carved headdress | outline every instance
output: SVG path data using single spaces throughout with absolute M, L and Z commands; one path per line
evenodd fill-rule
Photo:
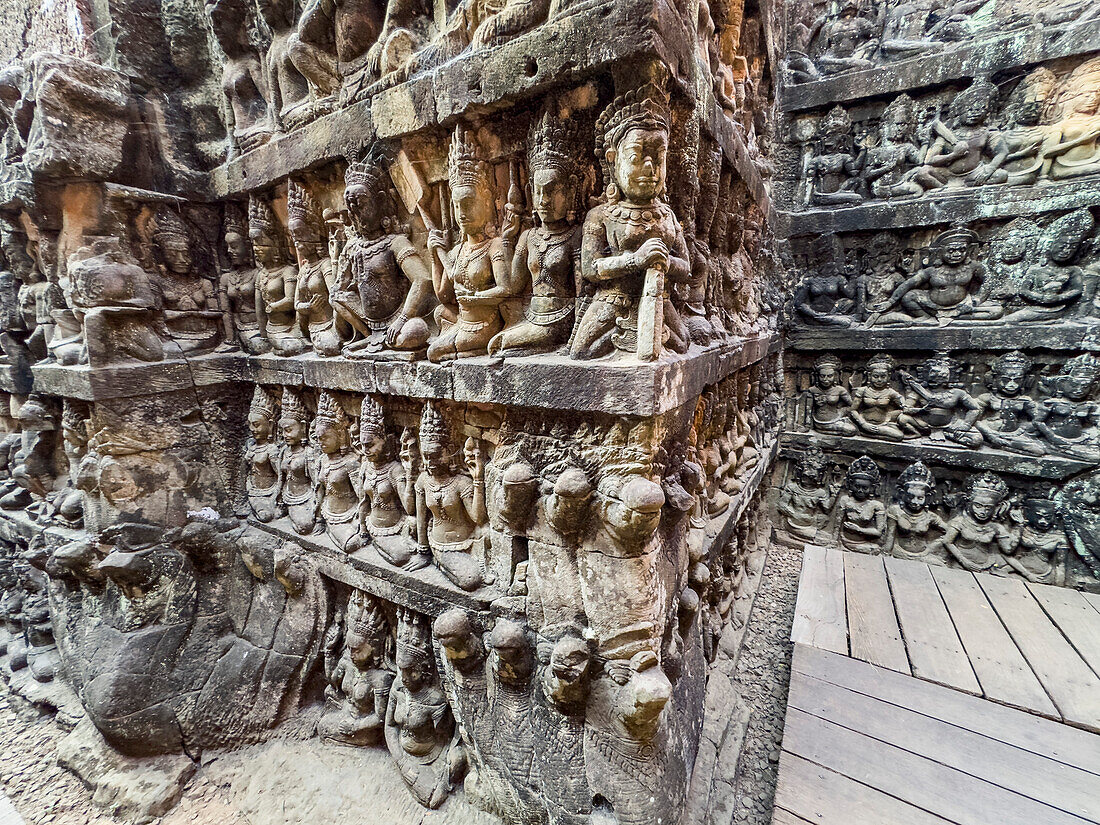
M 190 240 L 190 235 L 183 219 L 172 207 L 164 207 L 157 211 L 155 222 L 154 239 L 160 245 L 188 245 Z
M 841 361 L 835 354 L 827 353 L 818 357 L 815 361 L 813 367 L 815 372 L 824 367 L 831 367 L 839 373 L 841 368 Z
M 818 124 L 818 136 L 833 135 L 848 135 L 852 126 L 852 121 L 850 116 L 846 110 L 840 105 L 835 105 Z
M 324 243 L 327 236 L 326 225 L 321 208 L 312 194 L 304 185 L 291 180 L 288 189 L 288 223 L 291 234 L 295 239 L 309 243 Z
M 308 413 L 302 401 L 300 396 L 289 387 L 283 387 L 281 410 L 281 421 L 296 421 L 304 425 L 308 420 Z
M 385 151 L 376 145 L 371 150 L 362 160 L 349 162 L 345 174 L 345 186 L 349 188 L 353 186 L 362 186 L 372 192 L 382 192 L 388 189 L 387 157 Z
M 577 169 L 577 161 L 574 150 L 577 144 L 578 131 L 576 119 L 563 120 L 547 110 L 533 123 L 529 140 L 529 163 L 531 171 L 542 169 L 557 169 L 567 176 L 575 176 Z
M 285 252 L 285 239 L 282 226 L 270 204 L 266 199 L 253 195 L 249 200 L 248 226 L 250 238 L 255 245 L 263 241 L 277 249 L 282 257 Z
M 799 476 L 803 475 L 808 471 L 814 471 L 819 477 L 823 476 L 828 465 L 828 462 L 820 448 L 815 446 L 810 448 L 796 459 L 796 468 Z
M 87 423 L 89 411 L 82 402 L 71 399 L 64 399 L 62 411 L 62 432 L 67 441 L 74 443 L 85 444 L 88 438 Z
M 1078 247 L 1094 228 L 1096 223 L 1089 208 L 1080 208 L 1060 217 L 1048 226 L 1045 235 L 1046 242 L 1045 246 L 1049 249 L 1053 245 L 1069 240 Z
M 1042 108 L 1049 98 L 1057 82 L 1057 78 L 1051 70 L 1045 67 L 1039 67 L 1024 77 L 1011 93 L 1005 106 L 1005 118 L 1010 123 L 1018 123 L 1024 120 L 1037 118 L 1042 112 Z
M 897 484 L 897 490 L 900 491 L 911 485 L 918 484 L 924 486 L 927 492 L 931 492 L 935 484 L 935 480 L 930 468 L 919 460 L 906 467 L 898 477 Z
M 419 666 L 429 670 L 433 668 L 433 661 L 430 632 L 427 621 L 421 616 L 409 610 L 400 612 L 396 643 L 396 664 L 398 668 L 403 669 Z
M 882 122 L 910 125 L 915 125 L 914 101 L 911 97 L 904 93 L 893 99 L 884 109 L 882 113 Z
M 439 409 L 431 403 L 426 403 L 422 413 L 419 434 L 420 445 L 434 444 L 446 447 L 450 441 L 450 432 L 447 423 Z
M 327 390 L 322 390 L 319 397 L 317 411 L 315 419 L 315 425 L 325 422 L 345 431 L 350 430 L 350 424 L 347 414 L 339 400 L 334 394 Z
M 933 248 L 938 250 L 943 248 L 956 241 L 964 241 L 968 246 L 978 242 L 978 236 L 975 232 L 964 226 L 957 225 L 936 235 L 931 244 Z
M 278 409 L 278 405 L 276 397 L 268 390 L 258 383 L 255 387 L 253 396 L 250 407 L 250 415 L 258 415 L 273 422 L 277 417 Z
M 976 493 L 980 491 L 984 491 L 992 493 L 999 502 L 1008 496 L 1008 486 L 1004 480 L 990 472 L 984 472 L 982 474 L 972 477 L 968 485 L 968 498 L 973 499 Z
M 974 80 L 968 88 L 957 94 L 950 106 L 950 118 L 953 123 L 957 123 L 963 113 L 976 103 L 981 103 L 983 114 L 991 111 L 997 92 L 996 86 L 987 79 L 979 77 Z
M 1087 379 L 1090 383 L 1095 381 L 1100 373 L 1100 360 L 1093 353 L 1083 353 L 1065 362 L 1062 367 L 1060 375 L 1064 377 L 1078 377 Z
M 846 475 L 849 482 L 858 479 L 865 479 L 871 482 L 873 486 L 877 487 L 881 479 L 881 473 L 877 465 L 872 459 L 867 456 L 861 456 L 853 462 L 849 467 Z
M 600 161 L 605 180 L 612 182 L 611 166 L 606 157 L 607 150 L 614 148 L 633 129 L 669 131 L 671 120 L 668 92 L 660 85 L 650 82 L 615 98 L 599 116 L 595 126 L 596 145 L 595 152 Z
M 1004 354 L 995 360 L 992 365 L 992 370 L 995 375 L 1002 376 L 1011 376 L 1024 377 L 1030 369 L 1033 361 L 1018 349 Z
M 362 400 L 359 428 L 360 437 L 365 443 L 369 440 L 378 437 L 385 437 L 387 433 L 384 424 L 384 412 L 382 406 L 369 395 Z
M 869 373 L 876 368 L 880 367 L 886 369 L 891 375 L 896 367 L 896 361 L 889 353 L 878 353 L 870 359 L 867 364 L 867 372 Z
M 226 204 L 225 208 L 223 224 L 223 234 L 227 237 L 232 234 L 235 234 L 242 238 L 248 239 L 248 223 L 244 210 L 240 204 L 230 202 Z
M 490 165 L 479 156 L 477 144 L 469 131 L 460 125 L 457 126 L 451 142 L 448 157 L 448 177 L 452 190 L 461 186 L 469 186 L 491 188 L 492 178 Z

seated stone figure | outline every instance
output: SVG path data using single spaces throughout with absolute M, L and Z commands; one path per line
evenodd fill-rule
M 960 226 L 941 233 L 934 239 L 929 250 L 927 262 L 917 273 L 903 282 L 888 299 L 888 307 L 898 306 L 918 322 L 945 325 L 954 319 L 973 320 L 994 320 L 1003 316 L 1003 306 L 987 298 L 987 271 L 985 265 L 973 259 L 973 250 L 978 241 L 977 234 Z M 881 320 L 894 322 L 896 318 L 892 315 Z
M 1015 291 L 1015 303 L 1021 306 L 1005 318 L 1010 321 L 1053 321 L 1071 314 L 1084 293 L 1089 276 L 1085 269 L 1076 263 L 1085 240 L 1095 227 L 1095 221 L 1089 209 L 1081 208 L 1052 222 L 1045 231 L 1042 248 L 1042 260 L 1029 268 Z
M 855 388 L 852 393 L 852 402 L 849 414 L 860 431 L 872 437 L 896 441 L 904 439 L 906 435 L 897 424 L 898 419 L 906 409 L 906 403 L 902 394 L 891 385 L 896 364 L 889 354 L 881 354 L 873 357 L 868 363 L 866 370 L 867 383 Z
M 1100 172 L 1100 59 L 1094 58 L 1078 66 L 1062 84 L 1062 89 L 1055 99 L 1044 153 L 1047 163 L 1045 175 L 1054 181 L 1067 180 Z
M 970 479 L 962 509 L 948 521 L 942 543 L 948 554 L 947 558 L 967 570 L 978 572 L 987 571 L 1004 575 L 1008 567 L 1005 556 L 1014 550 L 1015 542 L 1013 532 L 1003 520 L 1007 510 L 1008 488 L 1003 479 L 987 472 Z
M 817 542 L 823 536 L 836 500 L 836 494 L 828 488 L 826 476 L 828 464 L 820 449 L 815 447 L 799 456 L 791 467 L 791 473 L 784 483 L 776 505 L 776 511 L 780 518 L 780 527 L 793 539 L 808 542 Z
M 838 497 L 834 517 L 835 538 L 841 547 L 848 551 L 868 553 L 876 553 L 880 551 L 886 527 L 886 507 L 877 496 L 878 488 L 881 482 L 881 472 L 873 460 L 863 455 L 849 466 L 844 482 L 845 488 Z
M 205 6 L 213 34 L 226 57 L 222 75 L 222 90 L 225 97 L 226 126 L 229 133 L 229 157 L 250 151 L 267 142 L 271 138 L 272 128 L 267 99 L 268 91 L 263 66 L 249 42 L 247 24 L 248 6 L 244 0 L 206 0 Z
M 814 383 L 803 393 L 805 408 L 805 423 L 813 430 L 821 433 L 845 436 L 858 435 L 858 429 L 848 417 L 852 402 L 852 397 L 842 382 L 839 359 L 835 355 L 827 354 L 818 358 L 814 364 Z
M 1100 371 L 1100 359 L 1091 353 L 1084 353 L 1065 362 L 1059 374 L 1047 382 L 1050 396 L 1040 402 L 1036 411 L 1035 425 L 1044 442 L 1058 453 L 1089 462 L 1100 462 L 1100 402 L 1091 399 Z
M 921 195 L 924 190 L 905 174 L 922 163 L 922 158 L 919 148 L 913 141 L 916 125 L 914 102 L 908 95 L 902 94 L 893 100 L 883 111 L 879 137 L 877 144 L 862 149 L 855 163 L 867 196 L 884 199 Z
M 852 326 L 858 319 L 859 299 L 858 284 L 853 272 L 843 265 L 830 261 L 823 261 L 817 269 L 806 274 L 796 290 L 793 300 L 794 309 L 808 322 L 844 327 Z
M 369 0 L 309 0 L 287 44 L 290 59 L 295 67 L 309 82 L 314 94 L 322 98 L 330 97 L 339 92 L 344 81 L 361 85 L 363 81 L 362 75 L 367 72 L 368 56 L 380 33 L 385 5 Z
M 1056 83 L 1056 76 L 1047 67 L 1040 67 L 1023 78 L 1013 91 L 1005 106 L 1004 120 L 1006 127 L 1001 136 L 1009 153 L 1002 167 L 1008 175 L 1008 183 L 1016 185 L 1032 185 L 1039 179 L 1046 165 L 1046 147 L 1049 135 L 1048 128 L 1040 125 L 1050 95 Z
M 979 77 L 965 90 L 957 95 L 952 102 L 947 122 L 938 118 L 933 124 L 934 139 L 925 156 L 924 165 L 914 170 L 910 178 L 926 191 L 949 187 L 976 186 L 1008 182 L 1008 174 L 1002 167 L 1009 154 L 1000 132 L 987 124 L 997 89 L 988 81 Z
M 663 346 L 677 352 L 686 352 L 689 345 L 688 334 L 665 284 L 690 280 L 689 255 L 682 227 L 670 206 L 662 198 L 666 183 L 666 160 L 670 122 L 667 92 L 652 82 L 616 98 L 597 120 L 597 150 L 608 186 L 608 200 L 591 209 L 585 219 L 581 247 L 581 274 L 596 290 L 580 319 L 570 348 L 574 359 L 600 358 L 616 349 L 637 352 L 640 359 L 651 360 L 659 356 Z
M 970 448 L 977 448 L 982 442 L 982 434 L 975 426 L 982 409 L 980 404 L 964 389 L 954 384 L 961 367 L 957 361 L 942 353 L 930 359 L 923 366 L 924 380 L 920 380 L 906 371 L 900 369 L 899 376 L 909 390 L 906 396 L 906 410 L 897 419 L 898 426 L 903 432 L 918 436 L 930 436 L 933 440 L 944 438 Z
M 874 22 L 861 14 L 861 4 L 856 0 L 842 0 L 836 13 L 825 22 L 820 31 L 816 44 L 816 65 L 823 74 L 830 75 L 871 68 L 874 64 L 870 57 L 876 47 L 873 38 L 876 28 Z
M 1037 412 L 1036 402 L 1024 393 L 1027 374 L 1033 362 L 1023 353 L 1017 350 L 1001 356 L 993 363 L 990 378 L 990 391 L 981 395 L 977 399 L 982 408 L 982 416 L 974 425 L 989 444 L 997 448 L 1034 455 L 1043 455 L 1048 448 L 1041 443 L 1034 422 Z
M 895 489 L 895 500 L 886 509 L 886 531 L 883 547 L 883 553 L 903 558 L 922 559 L 942 553 L 942 539 L 947 530 L 947 524 L 932 506 L 935 489 L 935 480 L 930 469 L 918 460 L 904 469 L 898 477 Z
M 831 110 L 819 123 L 817 129 L 817 151 L 805 164 L 804 173 L 807 203 L 823 205 L 853 205 L 864 201 L 864 196 L 859 190 L 860 182 L 853 138 L 851 134 L 852 123 L 847 111 L 838 105 Z

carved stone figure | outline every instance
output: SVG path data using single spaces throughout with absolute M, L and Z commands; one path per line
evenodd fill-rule
M 357 90 L 369 68 L 371 52 L 382 29 L 384 6 L 362 0 L 309 0 L 288 43 L 290 58 L 299 72 L 308 79 L 315 95 L 322 98 L 330 97 L 340 91 L 342 82 L 354 85 Z
M 319 396 L 317 411 L 312 427 L 321 454 L 317 465 L 315 487 L 316 519 L 324 524 L 325 533 L 337 548 L 349 552 L 354 552 L 359 547 L 359 501 L 356 486 L 359 480 L 360 464 L 358 456 L 352 449 L 350 423 L 340 400 L 328 390 L 322 390 Z
M 801 454 L 794 464 L 792 476 L 787 479 L 780 493 L 775 512 L 783 518 L 783 527 L 793 538 L 812 543 L 825 528 L 835 503 L 835 494 L 826 487 L 827 463 L 820 450 L 815 448 Z
M 317 508 L 314 488 L 315 464 L 309 443 L 309 415 L 299 394 L 285 386 L 280 407 L 279 428 L 283 442 L 278 475 L 281 480 L 279 499 L 281 504 L 286 510 L 293 527 L 299 534 L 308 535 L 315 530 Z
M 689 255 L 681 226 L 672 209 L 661 199 L 665 190 L 669 124 L 668 95 L 663 89 L 652 83 L 617 97 L 596 122 L 597 150 L 607 185 L 607 201 L 591 209 L 585 219 L 581 247 L 581 274 L 596 290 L 581 316 L 571 344 L 573 358 L 589 359 L 609 355 L 614 349 L 637 352 L 642 361 L 658 358 L 664 345 L 676 352 L 686 352 L 689 342 L 678 312 L 667 294 L 666 285 L 685 281 L 690 277 Z
M 1035 183 L 1043 172 L 1046 161 L 1044 148 L 1048 137 L 1048 130 L 1039 125 L 1049 97 L 1056 83 L 1055 75 L 1045 67 L 1041 67 L 1026 75 L 1013 91 L 1005 106 L 1006 129 L 1002 134 L 1002 139 L 1009 152 L 1002 167 L 1008 176 L 1008 183 L 1016 185 L 1030 185 Z
M 247 6 L 243 0 L 206 0 L 205 6 L 214 36 L 226 58 L 221 83 L 226 102 L 224 113 L 229 140 L 229 156 L 247 152 L 269 141 L 271 134 L 271 126 L 267 96 L 267 84 L 261 63 L 248 41 Z
M 897 423 L 900 416 L 906 409 L 905 397 L 891 385 L 896 365 L 893 358 L 886 354 L 879 354 L 869 360 L 866 369 L 866 383 L 854 389 L 851 394 L 852 400 L 849 414 L 859 430 L 872 437 L 899 441 L 907 436 Z
M 448 157 L 448 169 L 453 207 L 461 238 L 454 250 L 446 250 L 442 230 L 431 230 L 428 247 L 433 251 L 433 280 L 440 305 L 436 313 L 441 332 L 428 347 L 428 358 L 435 362 L 484 354 L 490 341 L 503 328 L 500 305 L 511 293 L 509 263 L 518 227 L 518 214 L 499 238 L 493 231 L 494 194 L 491 167 L 478 156 L 478 148 L 471 135 L 460 127 L 456 129 Z
M 822 205 L 850 205 L 862 202 L 865 198 L 858 190 L 860 182 L 858 175 L 857 159 L 851 134 L 851 119 L 846 110 L 836 105 L 817 125 L 817 153 L 806 160 L 803 173 L 807 188 L 807 202 Z
M 1023 521 L 1015 551 L 1005 554 L 1004 558 L 1009 570 L 1027 581 L 1039 583 L 1064 585 L 1066 581 L 1066 562 L 1069 546 L 1062 515 L 1054 499 L 1054 491 L 1047 485 L 1039 485 L 1023 499 L 1020 516 Z
M 226 320 L 226 341 L 223 348 L 231 348 L 236 344 L 249 354 L 262 354 L 270 351 L 271 345 L 261 332 L 258 308 L 263 304 L 263 296 L 259 290 L 260 277 L 258 269 L 254 267 L 247 223 L 240 207 L 235 204 L 230 204 L 225 207 L 224 235 L 225 249 L 229 268 L 220 275 L 218 294 Z
M 416 496 L 414 487 L 418 474 L 417 466 L 405 467 L 398 458 L 395 440 L 386 430 L 383 409 L 379 403 L 368 396 L 363 399 L 359 424 L 359 433 L 364 459 L 360 466 L 361 532 L 369 535 L 372 544 L 384 558 L 392 564 L 410 570 L 418 569 L 430 563 L 430 557 L 416 552 L 409 539 L 410 517 L 415 516 Z
M 288 0 L 260 0 L 257 4 L 260 14 L 271 33 L 271 41 L 265 56 L 265 68 L 270 98 L 270 111 L 277 130 L 292 131 L 312 119 L 317 113 L 312 103 L 308 82 L 294 62 L 294 45 L 296 41 L 295 17 L 296 6 Z
M 214 348 L 221 342 L 221 335 L 224 330 L 222 315 L 218 308 L 214 284 L 205 272 L 197 271 L 191 230 L 183 217 L 170 208 L 161 208 L 157 214 L 153 237 L 158 263 L 156 286 L 163 301 L 165 323 L 173 341 L 185 352 L 197 352 Z
M 816 431 L 833 435 L 849 436 L 857 434 L 858 430 L 849 418 L 849 411 L 853 404 L 852 396 L 842 383 L 839 358 L 832 355 L 822 355 L 814 362 L 814 384 L 804 392 L 805 416 L 806 425 Z
M 899 376 L 908 389 L 906 396 L 906 410 L 899 415 L 897 422 L 902 431 L 919 436 L 929 436 L 934 439 L 943 438 L 971 448 L 977 448 L 982 442 L 982 436 L 974 425 L 981 413 L 981 405 L 964 389 L 955 385 L 960 368 L 959 363 L 947 355 L 941 353 L 926 362 L 922 369 L 924 379 L 918 379 L 906 371 L 899 369 Z
M 1008 487 L 1003 480 L 989 472 L 972 477 L 969 483 L 962 509 L 948 521 L 942 543 L 952 561 L 971 571 L 1003 572 L 1007 566 L 1005 555 L 1013 552 L 1016 541 L 1011 530 L 1003 521 L 1007 508 Z
M 876 496 L 881 479 L 881 474 L 875 462 L 866 456 L 862 456 L 849 466 L 845 479 L 845 491 L 840 494 L 836 502 L 835 527 L 837 541 L 845 549 L 856 552 L 875 553 L 881 548 L 886 526 L 886 507 Z
M 274 440 L 278 413 L 277 401 L 270 391 L 260 385 L 256 385 L 248 417 L 251 440 L 245 450 L 245 460 L 247 464 L 246 487 L 248 502 L 254 517 L 263 522 L 269 522 L 280 516 L 281 468 L 280 448 Z
M 333 263 L 328 256 L 328 238 L 327 229 L 319 207 L 310 192 L 303 186 L 292 181 L 289 186 L 288 205 L 288 226 L 298 259 L 298 270 L 294 306 L 303 335 L 309 339 L 315 352 L 321 356 L 334 356 L 340 354 L 342 343 L 335 313 L 330 302 L 330 292 L 334 284 Z
M 1045 443 L 1061 454 L 1091 462 L 1100 462 L 1100 403 L 1090 398 L 1100 372 L 1100 360 L 1089 352 L 1067 360 L 1063 365 L 1060 373 L 1049 381 L 1050 396 L 1042 400 L 1036 409 L 1035 426 Z
M 1094 58 L 1077 66 L 1063 84 L 1055 100 L 1044 155 L 1047 161 L 1046 175 L 1055 180 L 1065 180 L 1096 173 L 1100 168 L 1100 89 L 1097 79 L 1100 75 L 1100 61 Z
M 875 24 L 862 14 L 861 4 L 856 0 L 843 0 L 838 5 L 836 14 L 828 19 L 821 28 L 817 42 L 818 54 L 815 62 L 820 71 L 827 75 L 870 68 L 873 64 L 869 57 L 875 46 L 872 38 L 875 31 Z
M 346 347 L 347 354 L 353 355 L 362 348 L 373 352 L 385 347 L 400 350 L 418 351 L 426 346 L 430 332 L 426 319 L 432 309 L 433 285 L 431 273 L 408 236 L 395 225 L 395 206 L 381 158 L 371 157 L 362 162 L 349 164 L 345 177 L 344 198 L 350 218 L 347 240 L 338 258 L 336 276 L 337 286 L 329 296 L 334 310 L 361 338 Z
M 469 475 L 459 473 L 453 466 L 454 458 L 449 427 L 439 410 L 430 403 L 425 405 L 419 431 L 420 450 L 423 468 L 415 483 L 416 502 L 417 540 L 422 554 L 430 554 L 432 560 L 444 575 L 463 590 L 475 590 L 483 584 L 483 572 L 477 558 L 484 553 L 475 553 L 475 544 L 481 541 L 480 529 L 486 524 L 486 513 L 483 447 L 470 438 L 464 448 L 464 456 Z
M 906 171 L 922 163 L 922 157 L 918 146 L 912 140 L 916 127 L 913 99 L 904 93 L 896 98 L 883 110 L 878 145 L 863 148 L 855 164 L 860 169 L 860 177 L 869 197 L 885 199 L 920 195 L 923 191 L 919 185 L 906 178 Z
M 260 329 L 276 354 L 286 356 L 298 354 L 307 347 L 296 318 L 295 301 L 298 270 L 288 259 L 283 231 L 269 203 L 255 196 L 249 201 L 249 233 L 256 262 L 259 266 L 256 278 L 258 293 L 257 309 Z
M 1044 234 L 1041 260 L 1029 268 L 1013 294 L 1020 307 L 1006 316 L 1006 321 L 1052 321 L 1070 314 L 1085 291 L 1087 274 L 1076 262 L 1085 239 L 1095 227 L 1095 220 L 1088 209 L 1078 209 L 1050 223 Z
M 352 589 L 343 616 L 343 636 L 331 667 L 327 668 L 326 709 L 318 724 L 318 734 L 325 738 L 351 745 L 372 745 L 381 743 L 394 675 L 384 664 L 390 637 L 388 625 L 376 599 L 364 591 Z M 333 623 L 332 630 L 339 631 L 341 625 Z
M 1023 353 L 1017 350 L 1002 355 L 993 363 L 991 372 L 990 391 L 978 397 L 977 401 L 982 406 L 982 418 L 975 422 L 975 426 L 988 444 L 998 448 L 1033 455 L 1043 455 L 1047 449 L 1040 440 L 1034 422 L 1037 412 L 1036 403 L 1024 393 L 1026 378 L 1033 362 Z
M 929 468 L 918 460 L 906 468 L 897 479 L 894 501 L 886 509 L 886 529 L 883 545 L 883 553 L 904 558 L 921 559 L 931 556 L 938 558 L 942 545 L 942 539 L 948 530 L 946 522 L 932 507 L 935 480 Z
M 528 295 L 522 319 L 516 319 L 489 342 L 488 349 L 491 354 L 528 354 L 556 349 L 566 343 L 574 326 L 574 304 L 578 291 L 581 229 L 577 221 L 577 209 L 581 194 L 579 177 L 574 156 L 576 136 L 569 126 L 547 111 L 538 122 L 530 141 L 529 168 L 536 225 L 520 235 L 512 260 L 509 291 L 513 294 Z

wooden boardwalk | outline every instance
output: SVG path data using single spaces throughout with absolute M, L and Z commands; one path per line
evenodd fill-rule
M 1100 600 L 1072 591 L 894 559 L 806 547 L 793 631 L 795 650 L 776 797 L 775 825 L 926 825 L 1082 825 L 1100 822 L 1100 734 L 1100 640 Z

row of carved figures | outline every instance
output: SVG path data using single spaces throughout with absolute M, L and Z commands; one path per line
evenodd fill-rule
M 476 134 L 459 126 L 449 147 L 446 184 L 429 184 L 401 153 L 386 158 L 381 150 L 348 165 L 339 202 L 324 209 L 319 189 L 290 180 L 286 207 L 291 253 L 277 203 L 253 196 L 246 217 L 239 205 L 226 205 L 224 228 L 227 269 L 213 284 L 213 250 L 199 247 L 200 231 L 172 207 L 157 208 L 138 261 L 117 238 L 83 239 L 86 244 L 59 266 L 56 237 L 40 232 L 30 240 L 15 226 L 5 233 L 9 358 L 101 364 L 130 358 L 153 363 L 171 354 L 240 346 L 249 352 L 289 356 L 310 350 L 321 356 L 366 357 L 383 350 L 423 354 L 434 361 L 486 354 L 517 355 L 562 350 L 581 360 L 629 351 L 653 360 L 666 348 L 678 352 L 735 333 L 766 329 L 777 308 L 778 287 L 757 274 L 761 220 L 735 214 L 736 186 L 720 155 L 708 148 L 701 156 L 703 177 L 687 235 L 666 197 L 666 162 L 670 124 L 668 96 L 657 84 L 649 84 L 613 100 L 595 123 L 596 144 L 607 186 L 604 200 L 585 212 L 590 173 L 580 160 L 581 120 L 548 110 L 533 123 L 526 165 L 531 215 L 524 209 L 518 162 L 511 162 L 507 200 L 497 200 L 498 170 L 484 157 Z
M 1043 482 L 1015 490 L 994 473 L 972 474 L 963 487 L 957 482 L 948 490 L 920 460 L 904 469 L 893 481 L 892 501 L 882 500 L 883 473 L 875 461 L 863 455 L 843 470 L 814 448 L 788 463 L 788 475 L 776 501 L 777 527 L 798 541 L 833 544 L 854 552 L 879 553 L 1050 584 L 1096 587 L 1100 581 L 1100 544 L 1097 540 L 1096 500 L 1100 490 L 1100 477 L 1094 474 L 1058 487 Z
M 989 80 L 977 77 L 966 90 L 923 107 L 903 93 L 882 110 L 877 128 L 861 122 L 857 136 L 849 113 L 838 104 L 814 126 L 808 121 L 794 124 L 794 138 L 804 146 L 801 174 L 804 204 L 851 206 L 867 200 L 915 197 L 942 190 L 1001 184 L 1021 186 L 1072 180 L 1100 172 L 1100 59 L 1092 58 L 1061 78 L 1043 66 L 1019 80 L 997 117 L 998 88 Z
M 867 437 L 891 442 L 922 438 L 976 450 L 985 446 L 1034 456 L 1055 455 L 1100 464 L 1100 402 L 1094 399 L 1100 368 L 1100 360 L 1094 354 L 1081 354 L 1064 362 L 1056 374 L 1032 377 L 1033 360 L 1021 351 L 1011 351 L 991 361 L 983 388 L 975 381 L 964 380 L 962 363 L 942 352 L 922 364 L 916 374 L 900 368 L 889 354 L 874 355 L 861 370 L 862 382 L 844 381 L 842 360 L 831 354 L 823 355 L 814 362 L 812 384 L 800 394 L 796 427 L 827 435 Z M 1043 396 L 1032 398 L 1029 385 L 1033 382 L 1044 390 Z M 894 386 L 898 380 L 905 392 Z
M 791 302 L 799 320 L 810 325 L 840 326 L 937 325 L 982 322 L 989 324 L 1045 323 L 1075 321 L 1085 323 L 1100 317 L 1100 269 L 1096 252 L 1095 219 L 1090 210 L 1082 208 L 1061 216 L 1043 227 L 1028 218 L 1013 219 L 982 242 L 976 232 L 962 226 L 939 232 L 926 248 L 902 249 L 896 236 L 880 232 L 867 242 L 861 260 L 854 260 L 854 250 L 840 251 L 835 239 L 815 243 L 805 274 Z
M 982 9 L 990 4 L 982 0 L 800 0 L 787 3 L 787 75 L 792 83 L 808 82 L 853 71 L 867 70 L 882 63 L 941 52 L 954 46 L 1031 26 L 1081 26 L 1099 19 L 1096 6 L 1087 0 L 1056 0 L 1039 8 L 1030 3 L 1014 0 L 994 3 L 992 11 Z

